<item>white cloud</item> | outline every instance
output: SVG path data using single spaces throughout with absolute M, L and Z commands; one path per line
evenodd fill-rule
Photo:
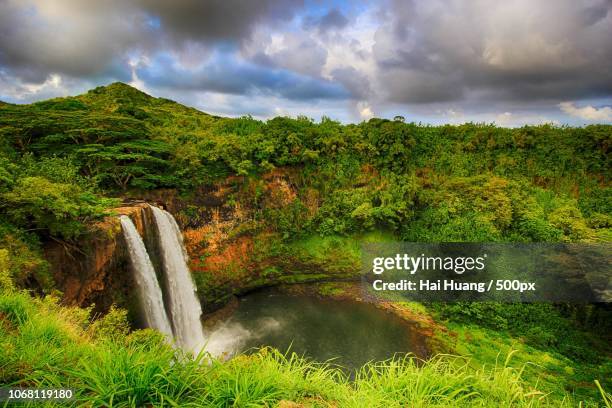
M 514 113 L 506 111 L 502 113 L 498 114 L 494 117 L 493 122 L 499 126 L 506 127 L 520 127 L 526 125 L 536 125 L 545 124 L 560 125 L 559 121 L 551 119 L 543 115 L 524 113 L 522 112 L 518 113 Z
M 374 114 L 369 104 L 365 101 L 362 101 L 357 103 L 357 108 L 359 115 L 362 120 L 367 120 L 373 117 L 375 115 Z
M 505 113 L 498 114 L 495 118 L 495 123 L 496 123 L 501 126 L 508 126 L 511 122 L 512 124 L 513 116 L 511 112 L 503 112 Z
M 560 109 L 565 113 L 571 116 L 579 118 L 584 120 L 591 121 L 609 122 L 612 121 L 612 108 L 608 106 L 599 108 L 596 108 L 590 105 L 585 106 L 581 107 L 576 106 L 573 102 L 563 102 L 559 104 Z
M 138 69 L 142 66 L 146 66 L 150 64 L 149 59 L 144 55 L 142 55 L 133 57 L 128 60 L 128 64 L 131 70 L 131 80 L 128 84 L 144 92 L 150 92 L 147 87 L 145 83 L 138 76 Z
M 274 26 L 259 26 L 250 39 L 242 44 L 241 52 L 243 57 L 274 68 L 283 68 L 316 78 L 320 78 L 340 84 L 349 92 L 354 100 L 348 106 L 354 107 L 360 101 L 364 101 L 370 106 L 379 102 L 375 84 L 377 68 L 372 49 L 375 42 L 374 37 L 379 24 L 376 6 L 350 15 L 350 23 L 341 29 L 331 32 L 319 30 L 315 27 L 300 24 L 300 20 Z M 355 119 L 373 115 L 371 108 L 360 115 L 362 108 L 353 109 Z
M 13 102 L 28 102 L 60 96 L 65 96 L 68 92 L 68 87 L 65 86 L 62 76 L 54 73 L 47 76 L 44 81 L 39 83 L 33 82 L 24 82 L 17 78 L 8 76 L 0 76 L 0 99 L 6 99 Z

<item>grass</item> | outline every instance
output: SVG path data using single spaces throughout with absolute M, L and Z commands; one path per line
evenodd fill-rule
M 477 407 L 555 407 L 572 406 L 576 403 L 569 395 L 549 394 L 535 382 L 525 381 L 524 375 L 530 363 L 510 351 L 505 361 L 492 365 L 480 365 L 473 359 L 442 355 L 422 364 L 411 358 L 397 358 L 365 365 L 352 381 L 339 369 L 328 364 L 312 362 L 297 355 L 266 348 L 252 355 L 242 355 L 224 362 L 202 355 L 194 357 L 178 351 L 166 343 L 159 333 L 148 330 L 128 332 L 125 312 L 115 309 L 101 319 L 91 323 L 86 310 L 59 306 L 54 298 L 34 299 L 24 292 L 6 291 L 0 293 L 0 348 L 4 351 L 0 356 L 0 383 L 11 386 L 36 387 L 69 387 L 76 390 L 76 398 L 68 405 L 79 406 L 126 407 L 153 406 L 258 407 L 293 406 L 322 407 Z M 598 384 L 604 404 L 610 398 Z
M 366 366 L 361 370 L 356 383 L 357 390 L 362 392 L 364 398 L 370 398 L 365 406 L 407 406 L 416 407 L 449 406 L 545 406 L 550 403 L 560 406 L 569 406 L 569 398 L 553 401 L 547 400 L 545 393 L 529 387 L 521 379 L 523 368 L 514 368 L 509 365 L 510 358 L 506 359 L 505 364 L 488 369 L 484 368 L 476 369 L 471 368 L 469 360 L 453 356 L 441 355 L 420 366 L 413 360 L 392 360 Z
M 573 360 L 552 349 L 543 349 L 532 346 L 521 337 L 512 337 L 506 333 L 472 324 L 450 322 L 446 325 L 455 336 L 449 346 L 455 353 L 469 357 L 472 365 L 476 367 L 484 365 L 495 365 L 501 356 L 514 352 L 513 361 L 524 368 L 522 376 L 529 383 L 538 384 L 542 388 L 560 397 L 567 393 L 571 393 L 574 400 L 579 401 L 596 400 L 598 392 L 594 379 L 598 379 L 609 385 L 609 377 L 612 371 L 609 362 L 596 363 Z
M 355 234 L 347 236 L 335 235 L 329 236 L 311 235 L 300 240 L 292 241 L 289 245 L 291 249 L 301 251 L 308 257 L 321 261 L 329 261 L 330 255 L 341 250 L 344 257 L 359 261 L 361 258 L 361 244 L 371 242 L 393 242 L 397 240 L 392 233 L 377 230 L 361 234 Z

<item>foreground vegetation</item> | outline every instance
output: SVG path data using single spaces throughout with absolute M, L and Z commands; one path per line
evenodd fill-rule
M 461 406 L 498 407 L 575 406 L 570 396 L 559 398 L 523 381 L 521 377 L 528 363 L 513 364 L 513 353 L 498 356 L 497 364 L 491 366 L 473 367 L 469 359 L 441 355 L 421 365 L 411 358 L 396 358 L 363 366 L 351 383 L 344 372 L 327 364 L 310 362 L 294 354 L 285 354 L 269 349 L 263 349 L 253 355 L 237 357 L 228 362 L 218 361 L 202 355 L 194 359 L 169 346 L 159 334 L 149 330 L 129 331 L 125 312 L 115 309 L 102 318 L 91 323 L 87 310 L 58 306 L 55 298 L 35 299 L 25 293 L 8 289 L 5 275 L 0 296 L 0 345 L 4 351 L 0 357 L 0 382 L 9 385 L 74 388 L 77 396 L 69 405 L 132 407 L 145 406 L 208 406 L 212 407 L 285 406 L 399 407 L 403 406 L 426 407 Z
M 606 305 L 508 305 L 502 304 L 404 305 L 443 323 L 447 331 L 439 339 L 447 351 L 470 358 L 442 357 L 417 368 L 412 361 L 399 359 L 365 366 L 353 384 L 337 370 L 270 350 L 224 362 L 196 363 L 172 350 L 154 332 L 130 331 L 120 309 L 92 322 L 87 311 L 58 306 L 53 297 L 56 289 L 43 250 L 50 241 L 76 248 L 93 223 L 107 216 L 123 197 L 143 198 L 168 190 L 182 203 L 176 218 L 194 231 L 195 277 L 202 295 L 223 300 L 246 282 L 254 285 L 349 276 L 359 261 L 359 244 L 365 240 L 508 242 L 612 242 L 612 207 L 609 150 L 612 143 L 612 126 L 598 125 L 581 128 L 541 126 L 507 129 L 485 124 L 433 127 L 379 119 L 347 126 L 326 118 L 318 124 L 307 118 L 277 118 L 264 122 L 245 117 L 236 119 L 215 117 L 161 98 L 153 98 L 119 82 L 75 97 L 60 98 L 28 105 L 0 104 L 0 309 L 0 381 L 6 384 L 71 386 L 79 390 L 79 401 L 93 405 L 172 405 L 205 404 L 216 406 L 274 405 L 284 400 L 315 406 L 470 406 L 551 406 L 607 403 L 594 379 L 609 391 L 612 372 L 609 346 L 612 320 Z M 223 264 L 212 272 L 206 238 L 199 228 L 211 221 L 201 201 L 206 189 L 221 183 L 232 188 L 221 208 L 241 214 L 227 230 L 219 252 L 244 238 L 254 244 L 238 263 Z M 41 298 L 32 298 L 20 289 L 30 289 Z

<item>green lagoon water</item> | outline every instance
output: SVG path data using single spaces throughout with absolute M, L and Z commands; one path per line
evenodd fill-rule
M 426 352 L 423 338 L 419 336 L 409 324 L 401 319 L 370 304 L 326 299 L 317 297 L 287 295 L 268 290 L 253 293 L 241 298 L 238 306 L 229 318 L 210 329 L 209 350 L 215 354 L 225 354 L 230 355 L 265 346 L 272 346 L 284 352 L 289 350 L 321 362 L 330 361 L 352 371 L 369 361 L 378 361 L 390 358 L 397 354 L 414 353 L 419 356 L 424 356 Z

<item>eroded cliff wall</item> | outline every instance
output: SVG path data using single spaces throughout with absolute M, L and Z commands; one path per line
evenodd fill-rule
M 118 208 L 114 210 L 117 215 L 108 217 L 104 221 L 93 226 L 92 231 L 81 239 L 76 245 L 52 241 L 45 246 L 45 256 L 48 261 L 58 289 L 63 292 L 63 303 L 70 305 L 89 306 L 94 304 L 94 312 L 105 312 L 114 304 L 130 308 L 134 304 L 133 287 L 133 282 L 126 245 L 117 214 L 130 216 L 142 238 L 147 237 L 148 224 L 147 215 L 147 204 L 142 203 Z

